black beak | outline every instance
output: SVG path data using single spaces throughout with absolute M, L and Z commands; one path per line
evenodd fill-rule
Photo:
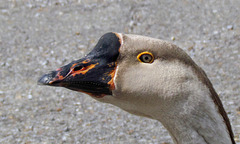
M 105 95 L 111 95 L 114 88 L 114 84 L 113 79 L 115 74 L 115 70 L 117 65 L 117 59 L 119 55 L 119 49 L 121 45 L 119 37 L 114 33 L 107 33 L 101 37 L 99 41 L 93 50 L 85 57 L 79 60 L 70 63 L 56 70 L 42 76 L 38 81 L 39 84 L 47 85 L 52 86 L 59 86 L 67 88 L 73 90 L 86 93 L 92 96 L 101 97 Z

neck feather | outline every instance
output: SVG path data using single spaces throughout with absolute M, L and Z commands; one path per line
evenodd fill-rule
M 175 104 L 175 109 L 167 109 L 173 112 L 169 115 L 161 116 L 158 120 L 167 128 L 175 143 L 180 144 L 192 143 L 199 144 L 209 143 L 214 144 L 230 144 L 234 143 L 229 135 L 227 127 L 221 115 L 218 111 L 218 107 L 214 103 L 210 96 L 206 96 L 205 103 L 194 103 L 197 105 L 190 105 L 186 100 L 183 105 L 179 103 L 179 105 Z M 176 107 L 180 107 L 177 110 Z
M 197 74 L 199 79 L 201 80 L 204 85 L 206 85 L 210 93 L 211 98 L 216 106 L 217 108 L 218 113 L 220 113 L 221 117 L 222 118 L 227 129 L 228 134 L 231 140 L 231 143 L 234 144 L 235 144 L 234 136 L 231 126 L 230 121 L 225 110 L 221 101 L 218 95 L 213 87 L 212 83 L 210 81 L 207 77 L 206 73 L 199 67 L 195 64 L 194 65 L 194 70 L 196 74 Z
M 157 119 L 167 128 L 175 143 L 179 144 L 192 143 L 196 143 L 204 144 L 202 143 L 221 144 L 235 144 L 234 137 L 231 127 L 229 119 L 223 107 L 222 103 L 205 73 L 201 68 L 197 67 L 195 71 L 197 75 L 199 82 L 193 82 L 190 88 L 186 88 L 180 99 L 176 99 L 176 103 L 173 102 L 171 107 L 167 106 L 166 110 L 168 110 L 167 115 L 161 115 L 161 118 Z M 169 116 L 169 111 L 172 111 Z

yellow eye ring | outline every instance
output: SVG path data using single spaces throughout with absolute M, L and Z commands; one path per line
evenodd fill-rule
M 142 62 L 143 63 L 151 63 L 154 61 L 154 57 L 153 54 L 147 51 L 146 51 L 144 52 L 143 52 L 139 54 L 138 55 L 137 57 L 138 61 Z

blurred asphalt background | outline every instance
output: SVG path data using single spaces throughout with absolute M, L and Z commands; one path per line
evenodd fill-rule
M 182 48 L 206 71 L 216 90 L 219 94 L 231 121 L 235 135 L 235 139 L 240 143 L 239 139 L 240 135 L 240 0 L 198 0 L 194 1 L 188 0 L 147 1 L 142 0 L 127 1 L 89 0 L 0 0 L 0 77 L 1 81 L 0 90 L 0 143 L 8 144 L 57 143 L 151 143 L 172 143 L 171 139 L 166 130 L 157 121 L 131 115 L 114 106 L 97 102 L 86 95 L 62 88 L 45 87 L 37 85 L 37 80 L 42 74 L 82 57 L 89 52 L 104 33 L 111 31 L 144 35 L 171 41 Z

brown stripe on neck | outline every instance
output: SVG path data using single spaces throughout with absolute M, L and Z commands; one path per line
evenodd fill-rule
M 183 50 L 175 45 L 170 45 L 168 49 L 170 52 L 171 53 L 167 53 L 167 57 L 171 59 L 171 58 L 175 59 L 173 58 L 177 59 L 182 62 L 186 65 L 192 67 L 194 72 L 196 73 L 198 78 L 201 82 L 207 86 L 211 94 L 211 97 L 217 107 L 219 112 L 223 119 L 228 131 L 232 144 L 236 144 L 234 139 L 234 135 L 231 126 L 230 121 L 226 113 L 222 103 L 212 84 L 208 78 L 205 72 L 194 62 L 190 56 L 186 54 Z
M 225 110 L 221 101 L 218 95 L 213 87 L 212 83 L 211 83 L 206 74 L 203 70 L 192 61 L 193 62 L 184 60 L 183 61 L 185 64 L 190 66 L 193 67 L 194 72 L 196 73 L 199 79 L 200 80 L 208 87 L 211 94 L 211 98 L 212 98 L 215 104 L 218 108 L 219 113 L 220 113 L 223 118 L 224 122 L 226 125 L 230 138 L 232 142 L 232 144 L 236 144 L 234 139 L 234 135 L 231 127 L 230 121 Z

